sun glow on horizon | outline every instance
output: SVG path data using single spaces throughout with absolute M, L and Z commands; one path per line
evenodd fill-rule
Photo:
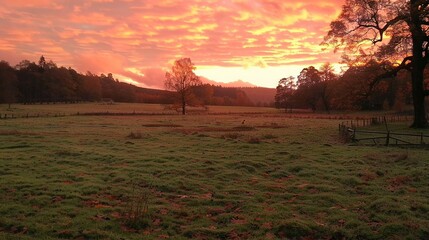
M 286 65 L 282 66 L 253 67 L 233 67 L 211 66 L 205 66 L 197 67 L 195 71 L 197 75 L 202 76 L 214 81 L 228 83 L 238 81 L 245 81 L 259 87 L 276 88 L 280 79 L 291 76 L 296 79 L 302 70 L 303 68 L 311 66 L 311 65 L 305 66 L 299 65 Z M 338 74 L 345 69 L 345 64 L 330 63 L 333 67 L 335 72 Z M 325 63 L 320 63 L 312 65 L 318 69 Z

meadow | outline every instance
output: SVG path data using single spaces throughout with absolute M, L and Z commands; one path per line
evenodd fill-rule
M 6 110 L 7 106 L 0 105 L 0 113 L 69 113 L 62 117 L 0 119 L 0 239 L 264 239 L 429 239 L 429 150 L 416 148 L 376 147 L 342 143 L 338 137 L 339 120 L 314 118 L 290 118 L 280 111 L 268 108 L 210 107 L 209 114 L 178 115 L 165 113 L 161 105 L 129 104 L 102 105 L 98 104 L 14 105 L 12 110 Z M 156 114 L 128 116 L 104 116 L 84 115 L 85 112 L 108 112 L 160 113 Z

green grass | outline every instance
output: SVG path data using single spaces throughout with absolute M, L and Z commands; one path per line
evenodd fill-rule
M 242 108 L 223 108 L 221 112 L 234 112 L 236 114 L 143 116 L 72 116 L 57 118 L 8 119 L 0 121 L 0 239 L 157 239 L 169 237 L 175 239 L 282 239 L 286 238 L 385 239 L 424 239 L 429 237 L 429 154 L 428 150 L 344 145 L 338 141 L 338 120 L 302 119 L 285 118 L 278 114 L 244 114 Z M 140 221 L 129 223 L 129 204 L 138 204 L 139 196 L 147 200 L 148 211 L 142 214 Z M 15 111 L 64 111 L 65 105 L 40 105 L 26 106 L 16 105 Z M 152 111 L 152 106 L 133 104 L 118 104 L 117 111 L 126 112 L 134 108 L 138 111 Z M 70 112 L 104 110 L 85 105 L 66 105 Z
M 132 112 L 143 114 L 180 114 L 173 110 L 167 110 L 164 105 L 158 104 L 123 103 L 106 104 L 104 103 L 89 102 L 91 103 L 73 104 L 42 104 L 32 105 L 12 104 L 11 109 L 8 109 L 8 105 L 0 105 L 0 114 L 2 118 L 6 113 L 9 117 L 13 114 L 16 116 L 35 116 L 39 114 L 39 116 L 44 116 L 48 114 L 51 116 L 60 115 L 75 115 L 85 113 L 134 113 Z M 207 112 L 216 114 L 225 113 L 273 113 L 282 112 L 282 110 L 272 108 L 236 106 L 209 106 Z M 187 109 L 191 111 L 195 109 L 191 107 Z

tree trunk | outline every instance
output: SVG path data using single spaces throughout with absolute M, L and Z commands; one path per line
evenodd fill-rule
M 426 35 L 422 28 L 420 21 L 420 10 L 419 1 L 415 0 L 410 0 L 410 19 L 409 24 L 413 46 L 412 47 L 412 53 L 413 53 L 411 69 L 412 85 L 412 90 L 414 110 L 414 121 L 411 127 L 416 128 L 428 128 L 428 122 L 426 117 L 425 106 L 424 81 L 424 71 L 426 64 L 426 56 L 423 56 L 423 44 L 426 39 Z
M 424 79 L 423 75 L 424 67 L 419 66 L 422 64 L 414 64 L 411 74 L 412 78 L 412 93 L 413 97 L 414 115 L 414 121 L 411 127 L 414 128 L 428 128 L 428 122 L 426 117 L 425 104 L 424 86 L 423 85 Z
M 185 115 L 186 113 L 186 104 L 185 95 L 183 92 L 181 97 L 182 97 L 181 101 L 182 99 L 182 115 Z
M 327 88 L 327 84 L 329 84 L 325 81 L 326 82 L 322 82 L 322 87 L 321 85 L 322 92 L 321 97 L 322 95 L 322 101 L 324 105 L 325 111 L 328 113 L 330 113 L 330 107 L 328 97 Z

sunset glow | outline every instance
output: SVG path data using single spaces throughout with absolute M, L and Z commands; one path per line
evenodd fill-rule
M 45 0 L 35 1 L 16 0 L 3 2 L 0 6 L 0 57 L 13 65 L 24 59 L 35 61 L 42 55 L 60 65 L 74 68 L 81 72 L 111 73 L 120 80 L 130 82 L 144 87 L 163 88 L 163 84 L 165 72 L 177 58 L 190 57 L 197 68 L 196 73 L 205 78 L 219 82 L 231 82 L 241 80 L 255 85 L 274 88 L 282 77 L 298 75 L 301 69 L 310 65 L 319 66 L 325 62 L 338 63 L 341 54 L 334 54 L 332 49 L 323 49 L 320 45 L 329 28 L 329 24 L 339 13 L 344 0 L 309 1 L 275 0 L 265 0 L 245 1 L 241 0 L 203 1 L 199 0 L 181 1 L 162 0 L 152 1 L 120 0 L 63 1 Z

